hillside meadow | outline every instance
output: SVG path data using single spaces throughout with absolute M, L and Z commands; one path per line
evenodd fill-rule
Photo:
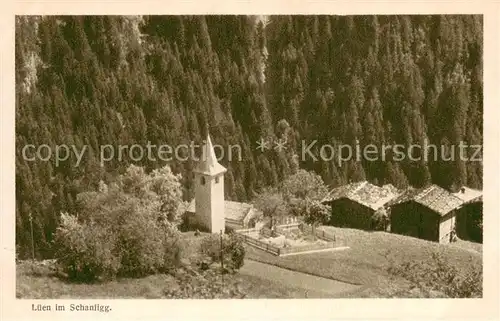
M 363 286 L 363 290 L 354 294 L 358 297 L 380 297 L 393 296 L 402 291 L 404 296 L 411 295 L 421 296 L 419 292 L 410 294 L 406 292 L 410 286 L 406 279 L 390 274 L 388 269 L 395 266 L 400 266 L 408 262 L 415 262 L 432 267 L 436 265 L 433 254 L 439 255 L 442 259 L 454 267 L 464 275 L 470 272 L 482 270 L 482 245 L 461 240 L 451 244 L 442 244 L 385 232 L 369 232 L 353 229 L 322 226 L 324 230 L 334 234 L 343 243 L 351 248 L 347 250 L 306 254 L 284 257 L 278 257 L 257 249 L 247 246 L 246 258 L 292 270 Z
M 372 297 L 426 297 L 425 293 L 411 288 L 406 279 L 392 275 L 388 271 L 389 267 L 403 264 L 408 260 L 418 261 L 432 265 L 436 264 L 432 258 L 432 253 L 439 253 L 442 258 L 453 265 L 463 273 L 473 270 L 482 269 L 482 245 L 459 240 L 452 244 L 440 244 L 383 232 L 367 232 L 359 230 L 330 227 L 321 227 L 331 233 L 334 233 L 350 247 L 348 250 L 297 255 L 286 257 L 278 257 L 246 245 L 246 258 L 291 270 L 358 285 L 360 289 L 334 297 L 349 297 L 353 298 Z M 179 286 L 179 280 L 174 276 L 166 274 L 151 275 L 143 278 L 124 278 L 102 283 L 86 284 L 70 283 L 59 277 L 50 261 L 44 264 L 39 262 L 33 267 L 31 261 L 19 261 L 17 265 L 16 278 L 17 283 L 16 294 L 18 298 L 31 298 L 36 299 L 51 298 L 142 298 L 151 299 L 168 298 L 167 290 Z M 240 273 L 223 276 L 226 283 L 236 284 L 240 292 L 238 298 L 321 298 L 332 297 L 319 292 L 310 291 L 306 293 L 302 289 L 262 278 Z M 191 231 L 182 234 L 183 261 L 195 259 L 198 254 L 198 249 L 202 236 L 195 237 Z

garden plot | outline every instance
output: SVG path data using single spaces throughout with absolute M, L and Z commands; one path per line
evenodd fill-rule
M 293 253 L 307 252 L 319 250 L 324 250 L 336 247 L 336 242 L 326 237 L 320 237 L 316 231 L 315 234 L 308 232 L 304 232 L 297 227 L 287 228 L 281 228 L 278 226 L 275 235 L 268 229 L 264 228 L 260 230 L 254 229 L 236 231 L 248 244 L 276 255 L 283 255 Z

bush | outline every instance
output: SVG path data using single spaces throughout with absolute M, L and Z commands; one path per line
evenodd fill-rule
M 245 250 L 243 243 L 234 232 L 230 234 L 224 234 L 222 238 L 222 252 L 224 267 L 231 270 L 238 270 L 244 265 Z M 200 249 L 201 254 L 212 261 L 209 263 L 220 262 L 221 258 L 221 239 L 220 235 L 213 234 L 204 238 L 201 244 Z
M 371 220 L 372 229 L 378 231 L 389 231 L 390 220 L 388 214 L 385 209 L 380 209 L 382 210 L 378 210 L 372 215 Z
M 66 214 L 61 214 L 61 225 L 57 230 L 55 239 L 58 246 L 56 254 L 58 264 L 68 276 L 71 280 L 78 280 L 84 282 L 96 280 L 99 277 L 110 277 L 118 272 L 120 265 L 120 259 L 111 252 L 116 246 L 116 237 L 105 228 L 98 225 L 92 222 L 85 224 L 78 222 L 77 218 Z
M 176 273 L 177 287 L 169 287 L 164 290 L 164 294 L 166 298 L 185 299 L 224 299 L 243 298 L 246 296 L 238 279 L 231 275 L 224 276 L 224 279 L 215 269 L 208 269 L 197 275 L 196 276 L 189 273 Z
M 101 182 L 98 192 L 91 192 L 80 194 L 78 200 L 78 216 L 62 214 L 61 224 L 56 232 L 55 239 L 57 249 L 56 257 L 60 266 L 70 279 L 84 281 L 112 278 L 118 276 L 127 276 L 136 277 L 159 272 L 168 272 L 177 267 L 180 261 L 180 248 L 178 244 L 177 215 L 179 205 L 177 177 L 170 175 L 170 171 L 164 169 L 165 179 L 162 183 L 158 170 L 152 173 L 153 179 L 133 166 L 116 184 L 108 186 Z
M 128 276 L 137 277 L 159 272 L 166 272 L 174 268 L 178 264 L 180 249 L 176 242 L 177 238 L 176 233 L 168 227 L 158 223 L 145 213 L 136 210 L 134 211 L 124 211 L 131 213 L 122 220 L 111 226 L 103 226 L 93 221 L 87 222 L 78 222 L 76 217 L 65 214 L 62 218 L 62 223 L 56 234 L 56 241 L 58 245 L 57 257 L 59 264 L 71 279 L 83 281 L 92 281 L 99 278 L 108 279 L 117 276 Z
M 432 264 L 420 262 L 409 261 L 396 265 L 390 261 L 388 271 L 391 275 L 402 278 L 409 282 L 410 286 L 409 291 L 416 289 L 426 297 L 435 296 L 453 298 L 478 298 L 482 297 L 482 268 L 473 266 L 470 270 L 463 272 L 458 271 L 453 265 L 446 261 L 438 253 L 432 253 Z
M 118 250 L 117 254 L 121 259 L 120 275 L 137 277 L 160 272 L 166 272 L 175 268 L 178 263 L 180 248 L 177 244 L 177 234 L 167 226 L 165 226 L 155 221 L 153 213 L 138 210 L 120 225 L 115 232 L 119 237 Z

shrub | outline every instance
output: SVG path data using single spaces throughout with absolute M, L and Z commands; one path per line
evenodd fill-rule
M 473 266 L 470 270 L 463 272 L 458 271 L 454 266 L 445 260 L 437 253 L 432 253 L 432 264 L 421 262 L 407 261 L 397 265 L 390 261 L 388 271 L 391 275 L 402 278 L 409 282 L 410 286 L 409 290 L 417 289 L 426 296 L 438 296 L 452 298 L 475 298 L 482 297 L 482 268 Z
M 231 270 L 238 270 L 244 265 L 245 250 L 243 243 L 234 232 L 230 234 L 224 234 L 222 238 L 222 252 L 221 249 L 221 239 L 220 235 L 213 234 L 206 237 L 203 240 L 200 247 L 200 251 L 203 256 L 208 257 L 211 261 L 211 263 L 220 262 L 221 258 L 221 251 L 222 253 L 224 266 Z
M 294 174 L 288 177 L 283 181 L 282 186 L 282 190 L 287 200 L 296 198 L 300 199 L 304 199 L 308 198 L 314 200 L 320 200 L 327 194 L 328 190 L 323 181 L 321 177 L 316 173 L 300 169 Z
M 162 224 L 155 220 L 154 209 L 143 206 L 134 209 L 124 222 L 116 227 L 115 234 L 119 236 L 118 251 L 118 255 L 121 259 L 120 275 L 137 277 L 159 272 L 166 272 L 174 268 L 178 263 L 179 253 L 180 249 L 177 245 L 177 233 L 168 226 Z
M 378 210 L 372 215 L 371 219 L 372 229 L 379 231 L 388 231 L 388 229 L 390 222 L 389 216 L 385 208 Z
M 171 174 L 170 170 L 156 171 L 148 176 L 133 166 L 115 184 L 108 186 L 101 182 L 98 191 L 80 194 L 78 200 L 78 216 L 62 214 L 61 224 L 56 232 L 55 239 L 57 250 L 56 257 L 61 268 L 71 279 L 85 281 L 112 278 L 118 276 L 129 276 L 136 277 L 158 272 L 167 272 L 176 268 L 180 261 L 180 248 L 178 244 L 177 215 L 181 201 L 177 190 L 180 186 L 177 181 L 179 178 Z M 164 179 L 160 177 L 164 172 Z
M 232 267 L 233 269 L 238 270 L 243 266 L 244 262 L 245 252 L 245 248 L 241 239 L 237 238 L 235 234 L 231 234 L 229 247 L 229 251 L 231 255 L 231 259 Z
M 110 226 L 98 224 L 94 221 L 86 222 L 78 222 L 77 218 L 66 214 L 62 215 L 62 222 L 56 233 L 56 241 L 58 245 L 57 259 L 60 265 L 72 280 L 90 281 L 100 278 L 107 279 L 116 276 L 129 276 L 136 277 L 158 272 L 165 272 L 175 268 L 179 261 L 180 248 L 177 244 L 177 236 L 175 230 L 154 220 L 147 211 L 130 204 L 122 211 L 129 214 Z
M 114 275 L 118 272 L 120 265 L 120 258 L 111 253 L 116 246 L 116 237 L 105 228 L 92 222 L 85 224 L 78 222 L 77 218 L 63 213 L 61 216 L 61 225 L 57 230 L 55 239 L 58 246 L 56 256 L 58 260 L 58 264 L 68 276 L 71 280 L 77 280 L 85 282 L 95 280 L 99 277 L 110 277 Z
M 164 294 L 166 298 L 185 299 L 219 299 L 242 298 L 246 296 L 238 279 L 231 275 L 225 276 L 224 280 L 216 270 L 212 269 L 207 269 L 200 274 L 194 275 L 187 273 L 176 273 L 177 287 L 169 287 L 164 290 Z
M 287 203 L 282 193 L 274 189 L 267 189 L 257 195 L 254 201 L 255 207 L 261 211 L 263 215 L 269 222 L 270 227 L 277 225 L 282 218 L 288 214 L 289 208 Z
M 326 224 L 330 218 L 331 214 L 330 208 L 318 201 L 311 201 L 307 199 L 301 203 L 304 203 L 303 208 L 304 223 L 309 224 L 312 226 L 318 226 L 316 225 Z

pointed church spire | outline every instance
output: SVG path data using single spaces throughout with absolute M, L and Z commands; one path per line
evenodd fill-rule
M 204 146 L 202 156 L 202 161 L 206 161 L 206 162 L 209 167 L 213 166 L 217 163 L 218 163 L 213 146 L 209 134 L 207 134 L 206 143 Z
M 216 175 L 225 172 L 226 168 L 219 164 L 212 144 L 211 139 L 209 134 L 207 134 L 207 138 L 205 144 L 202 149 L 202 154 L 199 161 L 197 168 L 194 170 L 197 172 L 208 175 Z

